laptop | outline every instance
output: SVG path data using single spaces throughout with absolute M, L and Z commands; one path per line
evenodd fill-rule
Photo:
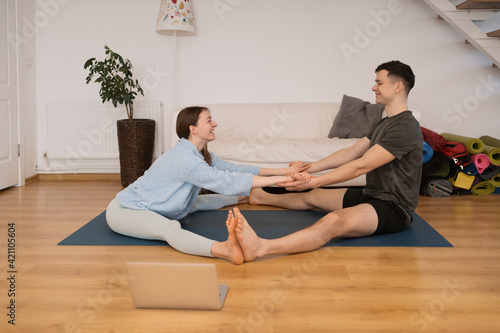
M 126 266 L 133 303 L 136 308 L 178 309 L 220 310 L 222 307 L 228 291 L 228 285 L 218 285 L 216 266 L 214 264 L 178 263 L 155 263 L 127 262 Z

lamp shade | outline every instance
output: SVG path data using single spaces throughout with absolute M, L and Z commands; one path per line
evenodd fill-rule
M 192 0 L 161 0 L 156 29 L 156 32 L 164 34 L 190 35 L 195 33 L 194 22 L 194 16 L 191 8 Z

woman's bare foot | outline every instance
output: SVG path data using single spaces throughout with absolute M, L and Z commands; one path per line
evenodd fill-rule
M 245 260 L 243 252 L 240 246 L 236 235 L 237 221 L 233 214 L 233 212 L 229 209 L 228 216 L 226 221 L 226 225 L 228 230 L 228 240 L 221 242 L 215 242 L 212 247 L 211 252 L 214 257 L 224 258 L 229 260 L 235 264 L 242 264 Z
M 261 247 L 264 240 L 260 238 L 250 226 L 243 215 L 241 213 L 238 208 L 234 208 L 234 215 L 237 222 L 236 233 L 237 239 L 241 248 L 242 249 L 245 261 L 253 261 L 263 255 Z
M 230 249 L 231 249 L 232 255 L 231 261 L 236 264 L 240 264 L 244 262 L 244 255 L 241 247 L 238 241 L 236 233 L 237 221 L 233 214 L 233 212 L 229 210 L 228 214 L 228 218 L 226 224 L 228 231 L 228 238 L 227 242 Z

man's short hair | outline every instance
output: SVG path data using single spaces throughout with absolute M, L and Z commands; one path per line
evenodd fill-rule
M 388 70 L 388 78 L 394 79 L 398 81 L 402 81 L 405 90 L 408 95 L 415 83 L 415 76 L 412 71 L 411 67 L 399 61 L 395 60 L 381 64 L 376 68 L 375 73 L 377 73 L 382 70 Z

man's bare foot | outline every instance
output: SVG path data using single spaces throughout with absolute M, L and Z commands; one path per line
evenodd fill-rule
M 261 248 L 263 241 L 255 232 L 250 226 L 243 215 L 241 213 L 238 208 L 234 207 L 234 212 L 235 220 L 237 221 L 236 234 L 238 242 L 242 249 L 245 261 L 253 261 L 259 257 L 263 256 Z
M 239 196 L 238 199 L 238 204 L 249 203 L 249 197 L 247 196 Z
M 249 203 L 253 205 L 257 205 L 264 204 L 264 199 L 266 195 L 268 195 L 269 194 L 262 189 L 260 188 L 255 188 L 251 190 L 249 198 Z
M 228 234 L 228 239 L 223 242 L 215 242 L 212 247 L 211 252 L 214 257 L 224 258 L 229 260 L 235 264 L 242 264 L 245 260 L 243 252 L 241 248 L 237 239 L 236 233 L 237 221 L 233 214 L 233 212 L 229 209 L 228 216 L 226 223 Z

